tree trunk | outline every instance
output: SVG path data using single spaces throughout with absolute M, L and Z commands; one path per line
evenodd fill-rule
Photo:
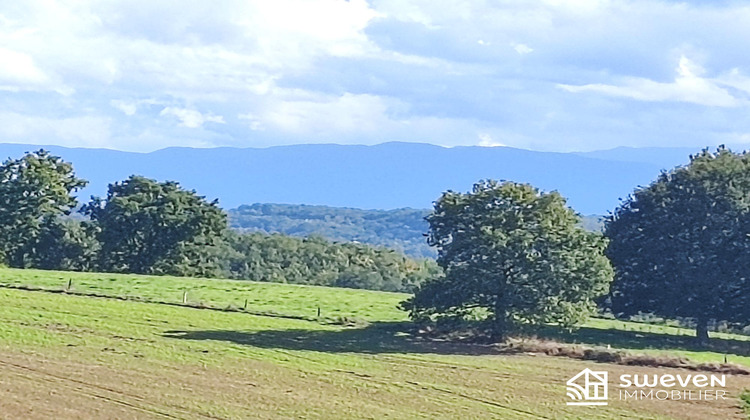
M 495 303 L 493 328 L 492 333 L 492 338 L 498 343 L 506 340 L 509 330 L 507 310 L 504 300 L 499 296 L 498 296 Z
M 508 295 L 508 284 L 513 272 L 513 266 L 506 263 L 503 279 L 497 285 L 494 308 L 494 317 L 492 337 L 496 342 L 504 342 L 507 338 L 512 329 Z
M 697 321 L 696 328 L 696 338 L 699 345 L 704 346 L 709 343 L 708 326 L 708 319 L 704 317 L 698 317 L 696 321 Z

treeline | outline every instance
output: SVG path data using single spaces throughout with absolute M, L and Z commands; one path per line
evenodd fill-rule
M 322 285 L 392 291 L 412 291 L 420 284 L 440 271 L 435 262 L 429 259 L 413 260 L 387 248 L 378 248 L 356 243 L 332 243 L 319 236 L 312 236 L 305 238 L 297 238 L 279 234 L 247 233 L 243 234 L 229 233 L 228 239 L 233 254 L 229 257 L 231 278 L 248 279 L 264 281 Z
M 160 182 L 137 176 L 110 185 L 106 198 L 94 197 L 80 208 L 81 219 L 69 217 L 79 205 L 73 193 L 86 185 L 86 181 L 77 177 L 71 164 L 41 149 L 0 165 L 0 259 L 12 267 L 209 277 L 322 285 L 394 291 L 409 291 L 440 270 L 431 260 L 417 261 L 391 250 L 354 243 L 332 243 L 320 237 L 298 238 L 257 233 L 238 233 L 228 230 L 227 215 L 215 201 L 210 202 L 193 191 L 184 190 L 175 182 Z

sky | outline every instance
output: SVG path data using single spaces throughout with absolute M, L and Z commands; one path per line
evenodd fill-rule
M 599 1 L 595 0 L 421 1 L 398 0 L 122 1 L 0 1 L 0 142 L 103 148 L 145 152 L 173 146 L 204 147 L 260 147 L 305 143 L 373 144 L 391 141 L 431 143 L 448 147 L 465 145 L 506 146 L 545 151 L 586 151 L 618 147 L 750 145 L 750 2 L 718 1 Z

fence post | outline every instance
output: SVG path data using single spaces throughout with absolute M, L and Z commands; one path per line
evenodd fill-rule
M 183 293 L 183 304 L 186 304 L 187 302 L 187 293 L 188 293 L 186 289 Z

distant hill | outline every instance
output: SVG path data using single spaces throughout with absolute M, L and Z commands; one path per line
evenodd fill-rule
M 675 148 L 653 147 L 640 148 L 622 147 L 612 149 L 588 152 L 578 152 L 577 155 L 584 157 L 625 162 L 632 162 L 652 164 L 663 169 L 670 169 L 676 166 L 689 163 L 689 155 L 699 153 L 701 149 L 693 148 Z
M 211 199 L 218 198 L 222 207 L 231 208 L 254 202 L 323 205 L 372 209 L 429 208 L 444 190 L 468 191 L 477 180 L 489 178 L 527 182 L 547 191 L 556 189 L 569 199 L 569 204 L 581 214 L 607 214 L 637 186 L 649 184 L 663 168 L 670 168 L 687 150 L 666 149 L 641 153 L 636 148 L 578 154 L 541 152 L 504 147 L 445 147 L 414 143 L 385 143 L 373 146 L 323 144 L 284 146 L 265 148 L 216 148 L 210 149 L 170 148 L 148 153 L 135 153 L 98 149 L 69 148 L 50 146 L 45 148 L 73 163 L 79 175 L 91 183 L 80 195 L 86 201 L 89 195 L 105 195 L 107 184 L 137 174 L 161 180 L 175 180 Z M 0 144 L 0 157 L 18 157 L 41 146 L 10 144 Z
M 267 233 L 283 233 L 289 235 L 304 237 L 312 235 L 320 235 L 330 240 L 346 242 L 354 241 L 396 249 L 410 256 L 418 258 L 433 258 L 437 255 L 435 249 L 428 246 L 424 235 L 428 230 L 428 224 L 423 218 L 428 215 L 430 210 L 422 209 L 368 210 L 322 206 L 273 204 L 252 204 L 229 210 L 230 226 L 236 229 L 246 231 L 259 231 Z M 583 227 L 590 230 L 602 230 L 601 216 L 592 215 L 583 217 Z
M 346 242 L 353 241 L 395 249 L 417 258 L 432 258 L 436 256 L 435 250 L 428 246 L 424 235 L 428 229 L 428 225 L 424 218 L 429 212 L 428 210 L 403 209 L 389 210 L 365 210 L 350 208 L 338 208 L 326 206 L 270 204 L 244 205 L 229 211 L 230 226 L 236 229 L 272 233 L 278 232 L 290 235 L 304 237 L 312 235 L 320 235 L 330 240 Z

